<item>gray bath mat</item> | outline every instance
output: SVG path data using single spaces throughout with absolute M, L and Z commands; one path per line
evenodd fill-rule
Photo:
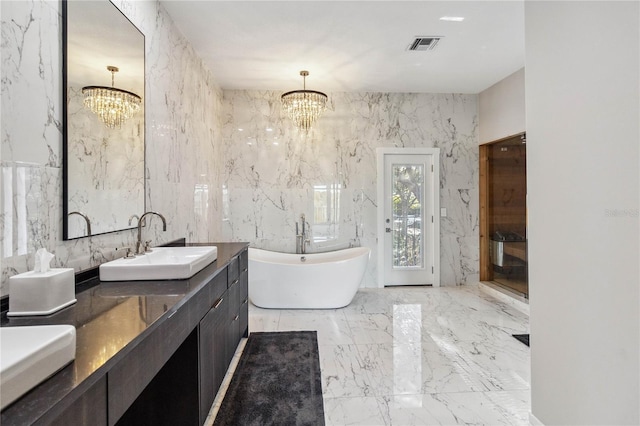
M 317 337 L 315 331 L 297 331 L 295 332 L 273 332 L 251 333 L 217 415 L 214 424 L 219 426 L 260 425 L 325 425 Z

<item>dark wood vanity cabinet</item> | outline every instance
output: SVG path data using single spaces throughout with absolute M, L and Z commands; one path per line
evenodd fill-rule
M 54 425 L 138 425 L 142 424 L 165 425 L 203 425 L 241 338 L 248 335 L 248 251 L 246 243 L 218 243 L 218 259 L 189 280 L 168 282 L 147 282 L 125 283 L 123 295 L 114 294 L 114 287 L 99 283 L 78 295 L 78 303 L 59 316 L 92 311 L 92 307 L 105 305 L 105 296 L 110 299 L 109 309 L 93 317 L 75 323 L 78 342 L 75 361 L 1 412 L 2 426 L 31 424 Z M 120 328 L 129 340 L 113 355 L 106 359 L 100 359 L 101 352 L 114 338 L 117 343 Z M 141 314 L 147 326 L 133 336 L 129 329 L 141 326 Z M 48 319 L 35 319 L 25 325 L 46 325 Z M 89 370 L 86 376 L 75 382 L 78 372 Z M 54 323 L 66 322 L 53 315 L 50 320 Z M 184 289 L 184 296 L 176 295 L 175 289 Z M 155 312 L 157 316 L 149 321 L 149 312 Z M 132 287 L 141 293 L 129 293 Z M 99 364 L 94 365 L 97 355 Z
M 113 425 L 118 421 L 122 424 L 139 424 L 137 416 L 125 415 L 126 410 L 139 411 L 141 415 L 155 404 L 153 394 L 157 393 L 155 387 L 150 385 L 161 372 L 167 373 L 166 368 L 172 358 L 177 356 L 183 350 L 188 337 L 192 334 L 194 326 L 189 319 L 193 316 L 193 305 L 189 304 L 177 310 L 158 326 L 155 331 L 144 339 L 135 347 L 107 373 L 108 381 L 108 403 L 109 424 Z M 121 417 L 135 419 L 135 422 L 120 421 Z M 158 387 L 162 388 L 161 382 Z
M 158 357 L 148 345 L 158 346 L 152 337 L 144 340 L 138 356 L 133 352 L 113 369 L 118 372 L 120 379 L 128 388 L 123 391 L 118 381 L 113 387 L 115 394 L 109 394 L 109 419 L 118 418 L 117 425 L 138 425 L 154 420 L 148 424 L 162 425 L 185 424 L 202 425 L 205 421 L 241 338 L 248 333 L 248 308 L 247 252 L 246 248 L 236 256 L 232 258 L 226 268 L 220 270 L 204 289 L 195 295 L 191 303 L 185 305 L 165 322 L 170 324 L 174 317 L 183 317 L 177 332 L 163 331 L 158 337 L 181 336 L 183 341 L 166 363 L 160 370 L 150 368 Z M 119 402 L 123 394 L 136 393 L 140 394 L 124 414 L 113 409 L 111 401 Z M 143 364 L 147 364 L 146 375 L 159 371 L 142 392 L 135 386 L 140 380 L 136 379 Z M 164 349 L 154 349 L 160 355 L 174 347 L 170 338 Z M 190 323 L 194 316 L 200 318 L 194 328 Z M 186 330 L 192 330 L 187 336 L 182 337 Z M 115 395 L 116 388 L 120 390 L 121 395 Z M 241 262 L 244 266 L 242 274 L 240 270 Z
M 248 266 L 247 251 L 245 250 L 229 266 L 228 285 L 228 289 L 230 304 L 227 333 L 226 360 L 230 363 L 241 338 L 248 335 Z
M 200 345 L 199 349 L 200 359 L 200 424 L 204 423 L 220 386 L 228 369 L 236 349 L 242 337 L 248 335 L 248 274 L 247 249 L 231 260 L 227 268 L 224 284 L 224 292 L 216 297 L 211 308 L 200 323 Z M 221 287 L 223 277 L 219 276 L 220 281 L 214 287 Z
M 214 399 L 226 373 L 227 367 L 226 359 L 227 333 L 226 328 L 230 302 L 227 290 L 227 274 L 220 274 L 216 277 L 217 283 L 213 286 L 217 289 L 212 307 L 200 322 L 199 329 L 200 403 L 200 424 L 204 423 Z
M 248 331 L 248 287 L 247 248 L 232 258 L 226 268 L 220 270 L 210 282 L 186 304 L 162 324 L 159 331 L 146 339 L 124 359 L 112 369 L 116 376 L 109 372 L 109 423 L 120 425 L 154 424 L 159 425 L 183 424 L 188 425 L 204 424 L 240 340 Z M 174 354 L 165 362 L 167 350 Z M 173 343 L 176 339 L 182 342 L 178 347 Z M 165 365 L 160 368 L 155 366 L 156 361 Z M 191 324 L 194 317 L 199 319 L 196 324 Z M 174 323 L 174 318 L 178 318 L 179 323 Z
M 248 337 L 248 302 L 249 304 L 248 295 L 248 251 L 246 250 L 239 255 L 239 279 L 236 297 L 236 306 L 238 307 L 235 318 L 237 317 L 238 325 L 236 332 L 236 340 L 239 342 L 242 337 Z

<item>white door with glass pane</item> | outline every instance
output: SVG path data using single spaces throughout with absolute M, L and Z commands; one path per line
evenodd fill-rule
M 383 149 L 378 150 L 379 187 L 378 192 L 380 201 L 378 208 L 380 225 L 378 234 L 379 258 L 379 277 L 382 281 L 381 286 L 404 285 L 439 285 L 439 218 L 435 213 L 439 210 L 438 195 L 439 191 L 438 166 L 439 150 L 414 148 L 398 149 Z

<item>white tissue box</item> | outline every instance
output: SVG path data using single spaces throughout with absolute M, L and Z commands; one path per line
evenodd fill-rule
M 49 315 L 76 302 L 75 293 L 75 280 L 73 268 L 53 268 L 46 272 L 37 272 L 31 271 L 9 277 L 9 310 L 7 316 Z

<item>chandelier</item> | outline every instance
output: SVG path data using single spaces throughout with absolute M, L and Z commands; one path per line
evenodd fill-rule
M 307 71 L 300 71 L 300 74 L 303 78 L 303 90 L 297 90 L 284 93 L 281 97 L 281 101 L 284 108 L 289 116 L 294 122 L 298 128 L 303 129 L 306 133 L 311 126 L 319 117 L 326 108 L 327 99 L 327 95 L 319 91 L 306 90 L 306 77 L 310 73 Z
M 121 127 L 124 122 L 135 114 L 140 108 L 141 102 L 141 98 L 134 93 L 116 88 L 114 86 L 114 81 L 115 73 L 119 71 L 119 68 L 112 66 L 107 66 L 107 70 L 112 73 L 112 87 L 96 86 L 87 86 L 82 88 L 82 92 L 84 96 L 84 105 L 101 119 L 108 128 Z

